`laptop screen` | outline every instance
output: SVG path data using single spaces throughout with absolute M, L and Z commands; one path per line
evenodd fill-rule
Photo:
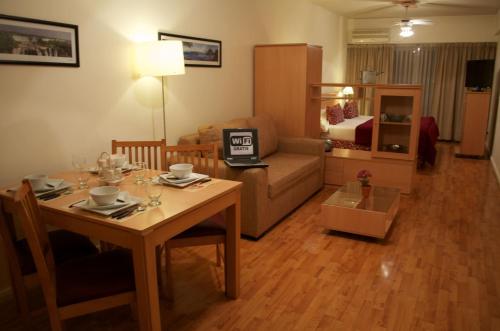
M 224 158 L 224 159 L 229 161 L 242 160 L 246 160 L 252 162 L 259 162 L 258 143 L 258 138 L 257 129 L 250 128 L 248 129 L 223 129 Z

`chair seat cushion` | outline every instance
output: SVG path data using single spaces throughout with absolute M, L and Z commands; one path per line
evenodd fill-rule
M 86 237 L 75 233 L 63 230 L 58 230 L 54 231 L 48 232 L 49 239 L 53 253 L 56 265 L 72 259 L 97 254 L 98 250 L 94 244 Z M 36 267 L 34 263 L 30 249 L 26 239 L 15 241 L 15 246 L 20 264 L 22 275 L 28 275 L 36 272 Z
M 56 267 L 57 304 L 61 306 L 64 306 L 89 300 L 96 299 L 121 293 L 135 290 L 135 285 L 134 278 L 133 263 L 130 251 L 123 249 L 116 249 L 96 255 L 71 260 Z
M 206 220 L 188 229 L 174 237 L 171 239 L 176 239 L 198 237 L 216 235 L 223 235 L 226 233 L 225 229 L 225 225 L 224 218 L 222 213 L 219 213 Z
M 269 164 L 268 171 L 268 196 L 272 199 L 289 189 L 293 187 L 304 178 L 316 171 L 319 171 L 321 167 L 321 161 L 318 156 L 302 154 L 280 153 L 282 152 L 273 154 L 265 159 L 264 161 Z

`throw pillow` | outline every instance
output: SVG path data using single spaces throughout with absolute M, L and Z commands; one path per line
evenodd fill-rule
M 200 140 L 200 144 L 204 144 L 215 143 L 218 145 L 219 153 L 219 159 L 223 159 L 223 145 L 222 130 L 225 128 L 249 128 L 248 124 L 247 119 L 235 119 L 227 122 L 210 125 L 200 126 L 198 130 Z
M 275 152 L 278 148 L 278 136 L 276 128 L 274 124 L 273 120 L 270 115 L 266 114 L 262 114 L 249 119 L 248 120 L 248 125 L 250 128 L 254 128 L 258 129 L 259 149 L 259 157 L 262 158 Z
M 358 111 L 357 102 L 355 101 L 349 101 L 345 103 L 343 112 L 344 114 L 344 118 L 349 119 L 359 116 Z
M 327 106 L 326 113 L 327 113 L 327 117 L 329 124 L 334 125 L 335 125 L 344 121 L 344 115 L 343 110 L 340 104 L 336 104 L 333 106 Z

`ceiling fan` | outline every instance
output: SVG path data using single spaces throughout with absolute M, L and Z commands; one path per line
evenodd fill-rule
M 478 3 L 473 4 L 455 3 L 450 3 L 450 1 L 434 0 L 363 0 L 365 1 L 386 4 L 382 6 L 360 11 L 353 13 L 353 17 L 357 17 L 362 18 L 374 13 L 390 10 L 396 6 L 403 6 L 409 8 L 433 9 L 450 10 L 486 10 L 495 13 L 499 9 L 498 5 L 486 5 Z
M 404 6 L 405 10 L 405 15 L 403 19 L 393 25 L 399 26 L 401 30 L 399 35 L 404 38 L 410 37 L 414 35 L 413 26 L 418 25 L 432 25 L 432 20 L 416 19 L 410 19 L 408 16 L 408 7 L 416 7 L 416 0 L 402 0 L 398 1 L 392 1 L 397 2 Z

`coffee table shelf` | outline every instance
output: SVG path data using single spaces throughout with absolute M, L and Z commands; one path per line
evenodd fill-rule
M 319 224 L 329 229 L 357 234 L 384 239 L 398 211 L 400 199 L 400 189 L 375 186 L 373 186 L 369 197 L 365 199 L 362 197 L 359 183 L 349 183 L 340 188 L 327 199 L 321 206 L 321 214 Z

